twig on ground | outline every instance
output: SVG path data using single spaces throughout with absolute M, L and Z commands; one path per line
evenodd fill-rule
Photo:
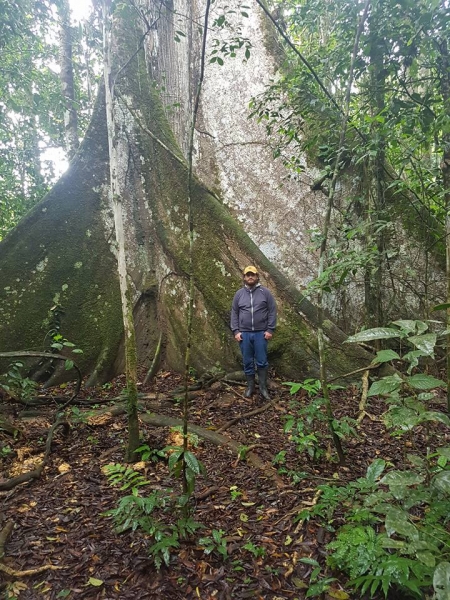
M 58 570 L 66 568 L 64 566 L 46 565 L 33 569 L 23 570 L 25 571 L 19 571 L 15 570 L 0 562 L 0 570 L 11 576 L 15 577 L 20 578 L 28 576 L 32 576 L 49 570 Z
M 242 414 L 234 418 L 223 425 L 216 430 L 217 433 L 221 433 L 229 428 L 236 423 L 244 419 L 261 413 L 267 410 L 275 404 L 276 400 L 272 400 L 259 407 L 258 407 L 248 412 Z

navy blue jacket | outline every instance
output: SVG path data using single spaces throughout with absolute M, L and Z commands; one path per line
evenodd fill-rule
M 258 284 L 251 289 L 246 286 L 237 291 L 232 302 L 231 319 L 231 329 L 235 335 L 238 332 L 267 331 L 271 333 L 275 330 L 277 313 L 275 299 L 269 290 Z

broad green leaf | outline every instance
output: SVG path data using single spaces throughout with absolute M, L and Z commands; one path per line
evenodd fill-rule
M 450 562 L 441 562 L 435 570 L 433 577 L 433 586 L 436 596 L 436 600 L 448 600 L 450 597 Z
M 431 483 L 433 487 L 446 494 L 450 494 L 450 471 L 443 471 L 436 474 Z
M 421 334 L 428 330 L 428 325 L 422 321 L 418 320 L 397 320 L 391 323 L 397 326 L 402 330 L 402 332 L 407 334 L 414 333 Z
M 366 475 L 366 479 L 371 483 L 375 483 L 384 470 L 386 465 L 385 461 L 382 459 L 375 459 L 368 467 Z
M 393 486 L 408 486 L 420 484 L 424 481 L 425 477 L 424 475 L 411 471 L 391 471 L 385 475 L 381 481 L 381 483 L 390 487 Z
M 426 464 L 425 460 L 419 456 L 418 456 L 414 454 L 407 454 L 407 458 L 412 465 L 419 468 L 424 468 Z
M 371 385 L 367 395 L 368 397 L 376 395 L 387 395 L 396 390 L 399 389 L 402 382 L 402 380 L 398 375 L 394 374 L 394 375 L 386 377 L 376 381 Z
M 419 358 L 420 358 L 426 355 L 420 350 L 413 350 L 403 355 L 403 360 L 410 363 L 407 372 L 409 374 L 411 374 L 412 370 L 419 364 Z
M 421 551 L 417 551 L 419 552 L 416 552 L 417 559 L 424 564 L 429 567 L 434 567 L 436 562 L 435 557 L 431 552 Z
M 426 390 L 433 389 L 439 387 L 445 387 L 446 385 L 443 381 L 436 378 L 432 376 L 421 373 L 406 378 L 407 383 L 414 389 Z
M 450 418 L 442 412 L 434 411 L 424 411 L 420 416 L 420 422 L 424 422 L 428 421 L 433 422 L 441 422 L 450 427 Z
M 416 411 L 410 408 L 394 406 L 389 411 L 384 414 L 383 419 L 386 426 L 391 429 L 393 428 L 397 428 L 403 431 L 407 431 L 412 429 L 417 426 L 419 419 Z
M 443 448 L 438 448 L 436 451 L 438 454 L 447 458 L 450 459 L 450 447 L 441 447 Z
M 368 329 L 355 334 L 347 338 L 346 343 L 355 343 L 371 341 L 381 339 L 387 339 L 396 338 L 400 337 L 400 333 L 398 330 L 391 328 L 375 328 L 371 329 Z
M 200 465 L 195 455 L 191 452 L 188 451 L 184 453 L 184 459 L 188 467 L 195 475 L 199 475 L 201 471 Z
M 428 356 L 434 356 L 434 348 L 436 344 L 437 339 L 437 335 L 433 333 L 428 333 L 420 335 L 413 336 L 408 338 L 408 341 Z
M 397 352 L 396 352 L 392 350 L 388 349 L 386 350 L 382 350 L 377 352 L 377 354 L 375 358 L 372 362 L 374 364 L 387 362 L 392 360 L 396 360 L 400 359 L 400 357 Z
M 92 578 L 89 578 L 88 584 L 97 587 L 102 586 L 104 582 L 102 580 L 91 577 Z
M 418 537 L 418 529 L 409 521 L 407 513 L 401 509 L 392 507 L 387 513 L 385 523 L 386 531 L 389 536 L 395 533 L 414 539 Z
M 65 369 L 68 370 L 72 369 L 74 365 L 74 362 L 70 360 L 66 360 L 65 363 Z

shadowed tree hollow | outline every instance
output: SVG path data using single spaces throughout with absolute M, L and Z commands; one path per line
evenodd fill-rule
M 124 345 L 113 213 L 108 194 L 110 176 L 104 90 L 100 89 L 89 130 L 68 170 L 50 192 L 0 244 L 0 347 L 3 351 L 48 349 L 49 331 L 57 328 L 65 338 L 84 350 L 77 360 L 90 385 L 103 382 L 124 370 Z M 115 137 L 118 157 L 117 174 L 123 194 L 122 200 L 128 273 L 133 304 L 139 360 L 149 365 L 161 334 L 163 365 L 182 371 L 186 337 L 189 283 L 188 274 L 189 235 L 187 215 L 188 165 L 166 117 L 154 76 L 158 68 L 149 52 L 146 35 L 155 22 L 159 25 L 160 45 L 169 68 L 175 18 L 169 10 L 159 5 L 155 14 L 142 19 L 132 7 L 123 7 L 114 19 L 113 72 L 115 79 Z M 273 291 L 279 306 L 279 325 L 270 349 L 270 360 L 280 373 L 291 378 L 318 375 L 318 364 L 316 335 L 317 311 L 264 256 L 230 214 L 218 196 L 195 179 L 191 198 L 194 224 L 193 273 L 195 290 L 192 345 L 192 366 L 201 372 L 217 365 L 235 369 L 241 358 L 228 325 L 231 300 L 239 283 L 244 264 L 257 264 L 263 281 Z M 367 365 L 371 357 L 358 347 L 342 345 L 346 335 L 326 319 L 324 323 L 328 369 L 333 377 Z M 41 367 L 40 377 L 50 385 L 67 377 L 59 364 Z M 190 40 L 192 52 L 196 49 L 192 34 Z

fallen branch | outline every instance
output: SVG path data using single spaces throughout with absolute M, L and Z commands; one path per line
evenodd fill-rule
M 219 446 L 224 446 L 228 447 L 238 454 L 242 448 L 243 444 L 220 434 L 196 425 L 189 424 L 188 431 L 194 433 L 200 437 L 209 441 Z M 278 488 L 284 488 L 286 484 L 278 475 L 273 467 L 262 460 L 253 452 L 248 452 L 246 455 L 247 462 L 258 469 L 264 472 L 264 474 L 275 482 Z M 154 413 L 150 414 L 146 413 L 139 416 L 144 422 L 157 427 L 178 427 L 183 425 L 181 419 L 176 419 L 163 415 L 159 415 Z
M 218 433 L 196 425 L 189 424 L 188 431 L 194 433 L 200 437 L 209 441 L 219 446 L 226 446 L 232 449 L 238 456 L 244 445 Z M 273 467 L 263 461 L 254 452 L 248 452 L 246 455 L 247 462 L 262 471 L 269 477 L 274 480 L 278 488 L 284 488 L 286 485 Z M 144 422 L 157 427 L 182 427 L 182 420 L 154 413 L 145 413 L 140 415 L 140 419 Z M 110 408 L 107 412 L 112 416 L 119 416 L 126 413 L 126 405 L 118 405 Z M 265 406 L 255 410 L 258 412 L 265 410 Z
M 371 364 L 369 365 L 355 370 L 329 379 L 328 381 L 329 383 L 337 380 L 346 378 L 362 372 L 379 368 L 383 363 L 379 363 L 375 364 Z

